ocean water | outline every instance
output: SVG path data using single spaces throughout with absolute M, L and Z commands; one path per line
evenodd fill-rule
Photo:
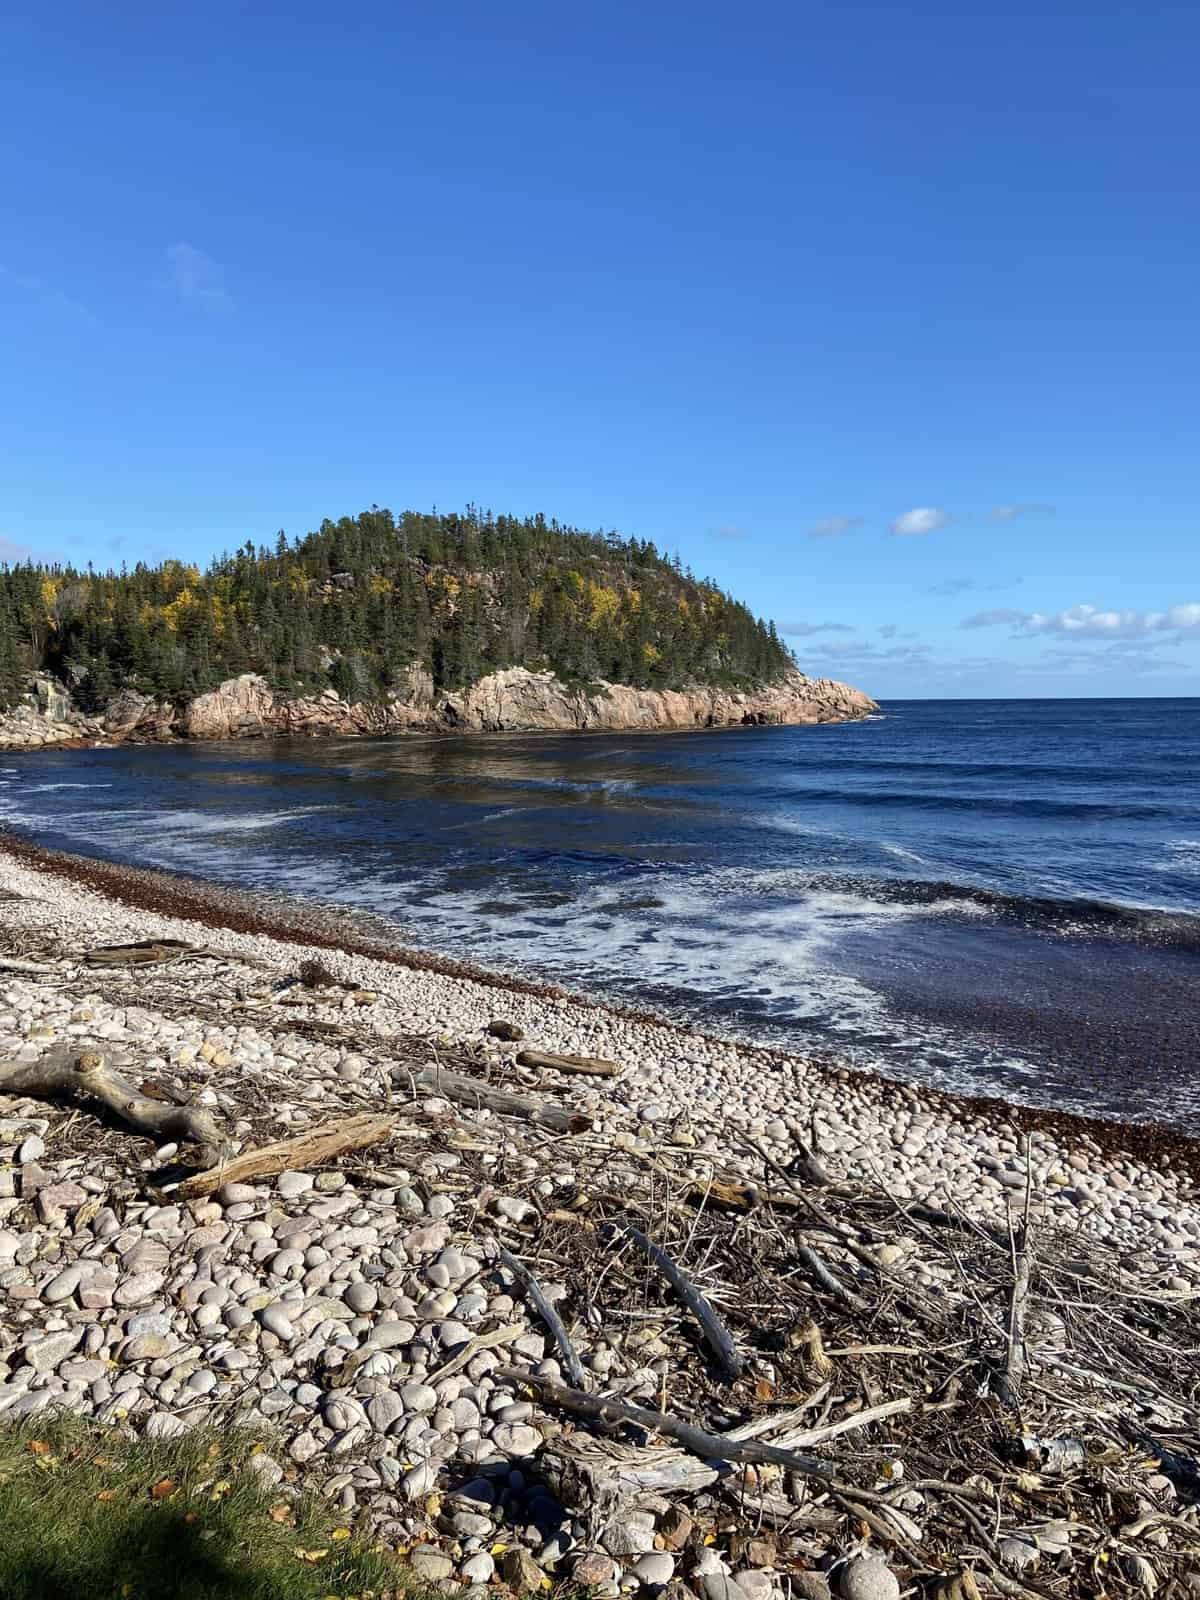
M 760 1039 L 940 1087 L 1193 1128 L 1200 1108 L 1200 700 L 891 702 L 874 719 L 842 726 L 667 735 L 497 736 L 305 741 L 0 754 L 0 822 L 51 846 L 366 910 L 394 925 L 396 939 L 687 1018 L 711 1032 Z

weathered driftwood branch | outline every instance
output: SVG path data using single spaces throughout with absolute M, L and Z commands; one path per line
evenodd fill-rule
M 684 1304 L 697 1318 L 709 1345 L 727 1376 L 732 1379 L 739 1378 L 744 1370 L 744 1363 L 737 1351 L 732 1337 L 713 1307 L 672 1259 L 659 1247 L 633 1226 L 623 1223 L 613 1225 L 636 1243 L 665 1276 Z
M 164 938 L 140 941 L 127 944 L 97 947 L 87 952 L 82 959 L 86 965 L 112 968 L 172 963 L 186 959 L 204 959 L 222 961 L 269 969 L 271 964 L 257 957 L 220 950 L 208 945 L 196 945 L 187 941 Z
M 54 974 L 57 970 L 53 965 L 10 957 L 0 957 L 0 971 L 11 972 L 26 975 L 33 975 L 42 976 Z
M 525 1047 L 516 1054 L 517 1064 L 531 1068 L 551 1070 L 565 1074 L 611 1077 L 617 1077 L 621 1070 L 619 1064 L 609 1059 L 561 1055 Z
M 501 1263 L 511 1271 L 521 1284 L 530 1302 L 550 1331 L 573 1385 L 582 1390 L 586 1389 L 586 1378 L 578 1356 L 562 1321 L 554 1307 L 547 1298 L 535 1274 L 505 1247 L 498 1246 L 498 1257 Z
M 176 961 L 187 955 L 195 952 L 196 947 L 187 941 L 168 939 L 157 939 L 118 945 L 97 947 L 87 952 L 83 958 L 85 965 L 111 967 L 146 965 Z
M 544 1403 L 578 1416 L 608 1424 L 629 1423 L 675 1441 L 703 1460 L 734 1463 L 777 1464 L 788 1470 L 832 1484 L 837 1480 L 830 1464 L 794 1451 L 754 1441 L 737 1441 L 707 1432 L 663 1413 L 625 1402 L 585 1393 L 522 1369 L 504 1368 L 492 1374 L 497 1381 L 524 1384 L 533 1389 Z
M 223 1139 L 214 1117 L 203 1108 L 183 1107 L 151 1098 L 140 1092 L 96 1051 L 59 1048 L 30 1063 L 11 1063 L 0 1065 L 0 1093 L 58 1101 L 99 1103 L 139 1133 L 162 1142 L 183 1140 L 216 1148 Z
M 395 1119 L 389 1116 L 360 1115 L 316 1127 L 294 1138 L 248 1151 L 183 1181 L 172 1193 L 179 1198 L 189 1199 L 207 1196 L 226 1183 L 243 1182 L 297 1168 L 319 1165 L 341 1155 L 385 1141 L 395 1131 Z
M 611 1508 L 635 1506 L 647 1496 L 690 1494 L 709 1487 L 721 1476 L 716 1467 L 675 1446 L 633 1445 L 578 1430 L 550 1440 L 538 1459 L 539 1472 L 566 1503 L 599 1508 L 602 1514 L 611 1514 Z
M 461 1105 L 491 1110 L 497 1114 L 519 1118 L 558 1132 L 575 1134 L 588 1131 L 592 1125 L 591 1119 L 585 1115 L 523 1095 L 504 1090 L 468 1075 L 452 1072 L 437 1066 L 429 1066 L 414 1074 L 400 1068 L 392 1074 L 398 1087 L 410 1082 L 416 1089 L 429 1090 Z

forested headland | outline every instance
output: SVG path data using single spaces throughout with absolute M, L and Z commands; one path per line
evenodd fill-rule
M 776 682 L 796 666 L 774 625 L 762 622 L 711 580 L 696 578 L 646 540 L 578 530 L 538 516 L 515 518 L 468 509 L 459 515 L 371 509 L 291 540 L 282 531 L 273 546 L 247 545 L 215 560 L 206 572 L 176 560 L 108 572 L 29 562 L 0 569 L 0 705 L 14 703 L 30 670 L 58 676 L 84 712 L 100 711 L 115 693 L 128 686 L 167 701 L 183 703 L 240 673 L 260 672 L 281 695 L 298 695 L 333 686 L 346 700 L 382 699 L 415 664 L 429 669 L 437 688 L 459 689 L 504 666 L 548 668 L 567 683 L 603 680 L 643 688 L 680 688 L 699 683 L 733 689 Z

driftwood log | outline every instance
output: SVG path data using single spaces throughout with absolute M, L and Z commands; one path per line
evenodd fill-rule
M 393 1081 L 399 1086 L 409 1083 L 417 1090 L 428 1090 L 464 1106 L 491 1110 L 497 1114 L 526 1120 L 557 1132 L 574 1134 L 588 1131 L 592 1126 L 592 1120 L 585 1115 L 523 1095 L 504 1090 L 473 1077 L 430 1065 L 414 1074 L 402 1068 L 393 1073 Z
M 519 1368 L 504 1368 L 492 1373 L 497 1382 L 523 1384 L 534 1390 L 544 1404 L 600 1423 L 632 1425 L 674 1440 L 703 1461 L 733 1463 L 776 1464 L 790 1471 L 832 1484 L 837 1480 L 831 1464 L 796 1451 L 751 1440 L 741 1441 L 702 1430 L 667 1414 L 617 1400 L 588 1394 Z
M 159 1141 L 188 1141 L 216 1150 L 224 1138 L 212 1114 L 202 1108 L 175 1105 L 149 1097 L 124 1078 L 97 1050 L 59 1049 L 50 1051 L 35 1062 L 0 1064 L 0 1093 L 62 1102 L 101 1105 L 138 1133 Z
M 250 955 L 220 950 L 208 945 L 196 945 L 187 941 L 163 938 L 140 941 L 127 944 L 97 947 L 87 952 L 82 959 L 86 965 L 113 968 L 173 963 L 186 959 L 203 959 L 242 964 L 269 970 L 270 963 Z
M 711 1304 L 670 1257 L 636 1228 L 628 1224 L 613 1224 L 613 1231 L 623 1233 L 635 1242 L 663 1274 L 684 1304 L 699 1321 L 706 1340 L 727 1377 L 736 1380 L 744 1372 L 744 1361 L 737 1351 L 731 1335 Z
M 519 1050 L 516 1059 L 519 1065 L 537 1069 L 550 1070 L 565 1074 L 607 1077 L 617 1077 L 621 1071 L 619 1064 L 609 1059 L 562 1055 L 531 1048 Z
M 529 1301 L 551 1333 L 572 1383 L 581 1390 L 586 1389 L 586 1378 L 578 1356 L 562 1321 L 554 1307 L 547 1298 L 535 1274 L 522 1262 L 503 1246 L 498 1246 L 498 1259 L 520 1282 Z
M 249 1181 L 295 1168 L 301 1169 L 322 1164 L 341 1155 L 386 1141 L 395 1131 L 395 1119 L 389 1116 L 360 1115 L 316 1127 L 294 1138 L 248 1151 L 183 1181 L 171 1192 L 175 1197 L 189 1199 L 207 1196 L 226 1183 Z

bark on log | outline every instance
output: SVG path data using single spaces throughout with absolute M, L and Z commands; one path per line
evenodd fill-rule
M 550 1070 L 565 1074 L 610 1077 L 618 1076 L 621 1069 L 617 1062 L 601 1058 L 561 1055 L 530 1048 L 526 1048 L 518 1052 L 516 1059 L 518 1064 L 532 1068 Z
M 572 1383 L 581 1390 L 586 1389 L 586 1378 L 578 1356 L 562 1321 L 546 1296 L 533 1272 L 506 1248 L 499 1246 L 498 1257 L 502 1264 L 510 1270 L 522 1285 L 529 1300 L 551 1333 Z
M 248 1151 L 183 1181 L 172 1193 L 173 1197 L 184 1199 L 205 1197 L 226 1183 L 248 1181 L 294 1168 L 301 1169 L 326 1163 L 338 1156 L 385 1141 L 395 1132 L 395 1119 L 389 1116 L 360 1115 L 320 1126 L 289 1140 Z
M 222 1134 L 212 1115 L 202 1108 L 184 1107 L 145 1096 L 94 1050 L 52 1050 L 35 1062 L 0 1064 L 0 1093 L 27 1096 L 59 1102 L 98 1102 L 137 1132 L 160 1141 L 183 1140 L 215 1148 L 222 1142 Z
M 428 1090 L 467 1107 L 488 1109 L 498 1114 L 522 1119 L 561 1133 L 584 1133 L 592 1127 L 592 1120 L 585 1115 L 502 1089 L 470 1076 L 435 1067 L 426 1067 L 414 1075 L 401 1067 L 392 1073 L 393 1080 L 399 1088 L 409 1082 L 415 1089 Z
M 737 1351 L 731 1335 L 710 1303 L 695 1287 L 687 1276 L 667 1254 L 637 1229 L 627 1224 L 614 1224 L 642 1249 L 665 1276 L 684 1304 L 697 1318 L 709 1345 L 727 1376 L 735 1381 L 744 1372 L 744 1363 Z

